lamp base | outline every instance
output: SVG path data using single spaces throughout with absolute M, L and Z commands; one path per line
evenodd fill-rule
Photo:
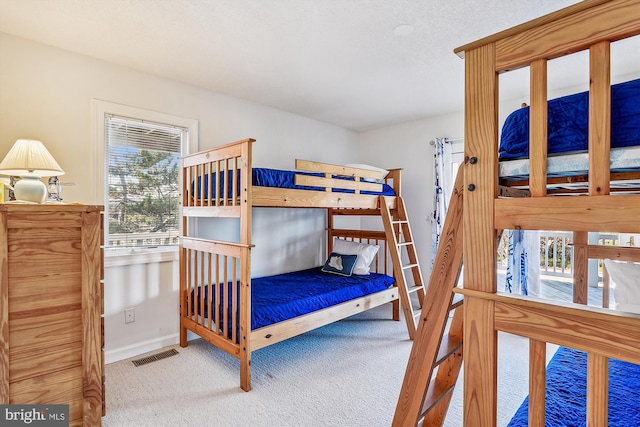
M 38 176 L 27 174 L 22 176 L 20 180 L 14 184 L 14 194 L 17 201 L 28 201 L 36 203 L 42 203 L 45 201 L 47 194 L 47 190 L 45 185 Z

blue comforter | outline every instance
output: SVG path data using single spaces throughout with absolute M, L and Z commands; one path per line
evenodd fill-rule
M 588 149 L 588 122 L 589 92 L 583 92 L 548 101 L 548 155 L 577 151 L 584 151 Z M 611 86 L 611 147 L 624 147 L 640 145 L 640 79 Z M 507 118 L 502 130 L 499 151 L 499 158 L 503 160 L 529 157 L 529 107 L 524 107 L 510 114 Z
M 564 347 L 560 347 L 547 366 L 546 416 L 545 425 L 551 427 L 581 427 L 586 426 L 586 384 L 587 356 L 585 352 Z M 633 364 L 615 359 L 609 359 L 609 398 L 608 427 L 636 427 L 640 425 L 640 365 Z M 507 427 L 526 427 L 528 423 L 528 397 L 522 404 Z
M 252 323 L 252 330 L 256 329 L 316 311 L 389 288 L 395 283 L 395 279 L 384 274 L 374 273 L 367 275 L 360 275 L 344 276 L 322 272 L 319 266 L 311 269 L 252 279 L 251 283 L 252 291 L 251 299 Z M 227 283 L 227 305 L 231 308 L 231 283 Z M 208 287 L 204 287 L 204 298 L 208 302 Z M 208 316 L 207 308 L 205 303 L 204 316 Z M 197 291 L 198 301 L 200 298 L 200 287 Z
M 324 191 L 324 187 L 294 185 L 294 178 L 296 174 L 323 177 L 325 175 L 321 173 L 304 172 L 264 168 L 252 168 L 252 182 L 253 186 L 271 187 L 319 191 Z M 393 196 L 395 194 L 393 188 L 387 184 L 382 184 L 382 192 L 361 191 L 361 194 Z M 228 194 L 233 194 L 232 189 L 232 181 L 230 177 L 231 172 L 226 174 L 222 174 L 222 178 L 219 184 L 222 190 L 225 184 L 225 178 L 228 186 L 227 188 Z M 212 194 L 214 198 L 216 195 L 216 175 L 213 174 Z M 354 193 L 354 190 L 340 189 L 333 189 L 333 192 Z M 204 186 L 208 189 L 208 175 L 204 175 Z M 353 181 L 353 178 L 334 176 L 334 178 L 349 180 Z M 201 180 L 198 180 L 198 194 L 201 194 Z M 236 180 L 238 187 L 236 194 L 239 193 L 240 181 L 239 176 Z M 221 198 L 223 196 L 221 191 Z

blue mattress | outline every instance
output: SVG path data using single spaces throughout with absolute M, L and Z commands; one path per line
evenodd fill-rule
M 586 426 L 586 384 L 587 356 L 585 352 L 564 347 L 560 347 L 547 366 L 546 416 L 545 421 L 546 426 L 555 427 L 579 427 Z M 609 359 L 609 372 L 608 427 L 636 427 L 640 425 L 640 365 L 630 363 L 614 359 Z M 528 423 L 528 397 L 522 404 L 507 427 L 526 427 Z
M 312 176 L 324 177 L 324 173 L 318 173 L 294 171 L 265 168 L 252 168 L 252 180 L 253 186 L 284 188 L 303 190 L 324 191 L 324 187 L 307 186 L 297 185 L 294 184 L 294 178 L 296 174 Z M 395 196 L 393 188 L 387 184 L 382 184 L 382 192 L 361 191 L 360 194 Z M 231 172 L 229 172 L 226 178 L 223 174 L 220 184 L 220 188 L 223 189 L 225 184 L 225 177 L 228 184 L 228 194 L 233 194 L 232 189 L 232 181 L 230 177 Z M 216 195 L 216 174 L 213 174 L 212 194 L 214 198 Z M 340 189 L 333 189 L 333 192 L 350 193 L 354 193 L 354 190 Z M 338 176 L 334 176 L 333 178 L 353 181 L 353 178 Z M 204 175 L 204 186 L 208 189 L 208 175 Z M 201 194 L 201 180 L 198 180 L 198 194 Z M 240 181 L 238 172 L 238 177 L 235 181 L 239 184 L 237 192 L 239 192 Z
M 395 279 L 384 274 L 374 273 L 367 275 L 360 275 L 344 276 L 322 272 L 320 266 L 310 269 L 259 278 L 253 278 L 251 282 L 252 292 L 251 298 L 252 312 L 252 330 L 306 314 L 357 298 L 387 289 L 395 283 Z M 227 283 L 228 306 L 231 307 L 231 283 Z M 208 302 L 208 287 L 204 287 L 204 299 Z M 196 298 L 200 299 L 200 288 L 198 288 Z M 205 303 L 204 316 L 208 316 L 207 308 Z
M 548 155 L 588 150 L 588 114 L 589 92 L 583 92 L 548 101 Z M 640 79 L 611 86 L 611 147 L 626 147 L 640 145 Z M 524 107 L 510 114 L 506 120 L 502 130 L 499 148 L 499 156 L 501 160 L 524 158 L 529 156 L 529 107 Z

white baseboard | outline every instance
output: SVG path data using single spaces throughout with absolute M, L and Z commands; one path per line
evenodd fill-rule
M 134 357 L 142 354 L 161 349 L 168 346 L 174 345 L 179 343 L 179 333 L 168 335 L 145 341 L 131 345 L 105 351 L 105 363 L 107 364 Z

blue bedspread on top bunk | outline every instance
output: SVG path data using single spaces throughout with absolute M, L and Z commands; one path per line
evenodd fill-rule
M 553 427 L 579 427 L 586 426 L 586 384 L 587 356 L 585 352 L 564 347 L 560 347 L 547 366 L 546 416 L 545 421 L 546 426 Z M 640 425 L 640 365 L 630 363 L 614 359 L 609 359 L 609 372 L 608 427 L 636 427 Z M 528 423 L 528 398 L 526 398 L 508 425 L 508 427 L 526 427 Z
M 326 273 L 321 271 L 322 266 L 309 269 L 258 278 L 252 278 L 251 282 L 252 292 L 251 296 L 252 330 L 256 329 L 316 311 L 360 297 L 387 289 L 395 283 L 395 279 L 384 274 L 374 273 L 367 275 L 360 275 L 344 276 Z M 231 283 L 227 283 L 227 295 L 231 295 Z M 208 287 L 205 287 L 204 298 L 208 300 Z M 229 296 L 227 305 L 231 307 L 232 302 Z M 200 287 L 196 297 L 200 299 Z M 206 308 L 203 316 L 208 316 Z
M 324 187 L 294 185 L 294 178 L 296 174 L 323 177 L 324 173 L 318 173 L 294 171 L 265 168 L 252 168 L 252 186 L 270 187 L 296 189 L 303 190 L 324 191 Z M 361 194 L 395 196 L 393 188 L 387 184 L 382 183 L 382 192 L 361 191 Z M 217 187 L 216 182 L 216 175 L 213 174 L 212 192 L 214 197 L 216 196 L 215 192 Z M 340 189 L 333 188 L 333 192 L 354 193 L 354 190 Z M 232 180 L 227 178 L 228 186 L 228 194 L 232 194 Z M 224 188 L 225 174 L 223 173 L 219 188 Z M 208 175 L 204 175 L 204 186 L 208 189 Z M 353 178 L 337 176 L 333 178 L 349 180 L 353 181 Z M 200 184 L 201 180 L 198 180 L 198 194 L 200 194 Z M 237 183 L 239 189 L 240 180 L 238 175 Z M 226 174 L 228 177 L 231 172 Z
M 583 92 L 548 101 L 548 155 L 577 151 L 588 150 L 588 118 L 589 92 Z M 624 147 L 640 145 L 640 79 L 611 86 L 611 147 Z M 507 118 L 502 130 L 499 151 L 499 158 L 503 160 L 529 157 L 529 107 L 524 107 L 510 114 Z

